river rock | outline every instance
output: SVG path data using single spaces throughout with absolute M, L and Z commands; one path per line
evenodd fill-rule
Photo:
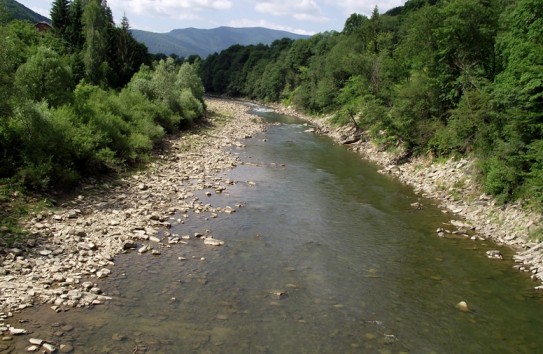
M 27 333 L 27 330 L 18 328 L 10 327 L 9 330 L 10 335 L 22 335 Z
M 46 353 L 53 353 L 57 351 L 57 348 L 52 344 L 48 343 L 44 343 L 42 346 L 42 347 Z
M 44 342 L 44 340 L 36 338 L 30 338 L 29 340 L 30 344 L 37 345 L 37 346 L 41 346 Z
M 469 312 L 470 310 L 467 303 L 464 301 L 460 301 L 456 306 L 457 309 L 463 312 Z
M 122 249 L 125 250 L 135 249 L 137 248 L 137 244 L 135 242 L 129 241 L 125 241 L 123 244 Z
M 497 259 L 502 260 L 503 258 L 503 256 L 499 250 L 490 250 L 486 252 L 487 257 L 491 259 Z
M 9 252 L 13 254 L 15 256 L 20 256 L 24 253 L 23 252 L 21 249 L 17 248 L 12 248 Z
M 341 144 L 346 145 L 355 143 L 359 141 L 360 139 L 360 135 L 351 135 L 346 137 L 341 140 Z
M 206 237 L 204 240 L 204 244 L 207 245 L 216 246 L 220 246 L 224 245 L 224 241 L 219 240 L 211 237 Z
M 59 347 L 59 351 L 62 353 L 69 353 L 73 352 L 74 348 L 72 345 L 68 344 L 61 344 Z

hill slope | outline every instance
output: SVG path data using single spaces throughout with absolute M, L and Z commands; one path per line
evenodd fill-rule
M 23 5 L 13 0 L 0 0 L 0 9 L 5 8 L 7 11 L 9 16 L 14 19 L 19 20 L 25 20 L 30 22 L 35 23 L 43 21 L 46 22 L 51 23 L 50 19 L 47 18 L 35 12 Z
M 309 36 L 301 35 L 283 31 L 269 29 L 260 27 L 246 28 L 219 27 L 212 29 L 202 29 L 190 28 L 173 30 L 168 33 L 156 33 L 133 29 L 132 33 L 135 39 L 146 44 L 151 53 L 175 54 L 182 57 L 196 54 L 205 59 L 210 54 L 220 51 L 236 44 L 244 45 L 259 44 L 269 44 L 276 40 L 284 38 L 296 39 L 309 38 Z

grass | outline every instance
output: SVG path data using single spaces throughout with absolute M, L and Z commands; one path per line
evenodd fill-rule
M 19 184 L 14 182 L 10 179 L 2 179 L 0 182 L 0 242 L 8 247 L 12 247 L 18 243 L 25 240 L 28 236 L 28 232 L 24 229 L 19 221 L 35 213 L 38 213 L 53 206 L 53 201 L 49 198 L 45 196 L 32 195 Z

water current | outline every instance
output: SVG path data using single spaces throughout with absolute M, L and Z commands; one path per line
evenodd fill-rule
M 206 231 L 226 243 L 220 247 L 205 246 L 199 239 L 163 250 L 160 257 L 142 256 L 135 252 L 117 257 L 113 274 L 100 285 L 113 298 L 110 303 L 91 309 L 74 309 L 57 315 L 47 308 L 32 309 L 22 315 L 38 326 L 32 336 L 49 338 L 59 335 L 74 346 L 76 353 L 447 353 L 543 353 L 543 299 L 534 290 L 528 277 L 513 270 L 510 250 L 500 248 L 489 241 L 473 241 L 463 238 L 437 238 L 435 229 L 448 224 L 450 217 L 435 206 L 437 202 L 419 197 L 408 187 L 377 172 L 377 167 L 325 137 L 314 135 L 298 120 L 268 112 L 259 112 L 271 125 L 266 132 L 245 141 L 246 148 L 230 150 L 245 162 L 222 176 L 238 182 L 223 193 L 207 197 L 202 190 L 198 196 L 215 206 L 244 205 L 235 213 L 205 220 L 206 215 L 191 215 L 188 222 L 172 226 L 172 232 L 184 235 Z M 487 259 L 485 252 L 491 249 L 500 249 L 506 259 L 502 261 Z M 460 312 L 454 305 L 466 300 L 471 312 Z M 425 207 L 419 211 L 409 204 L 421 201 Z

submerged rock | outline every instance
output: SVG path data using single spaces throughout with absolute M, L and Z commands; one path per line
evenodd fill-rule
M 468 305 L 465 301 L 460 301 L 456 306 L 457 309 L 463 312 L 470 312 L 470 309 Z
M 486 252 L 487 257 L 491 259 L 497 259 L 502 260 L 503 258 L 503 256 L 499 250 L 490 250 Z
M 211 237 L 206 237 L 204 240 L 204 244 L 207 245 L 216 246 L 220 246 L 224 245 L 224 241 L 219 240 Z

